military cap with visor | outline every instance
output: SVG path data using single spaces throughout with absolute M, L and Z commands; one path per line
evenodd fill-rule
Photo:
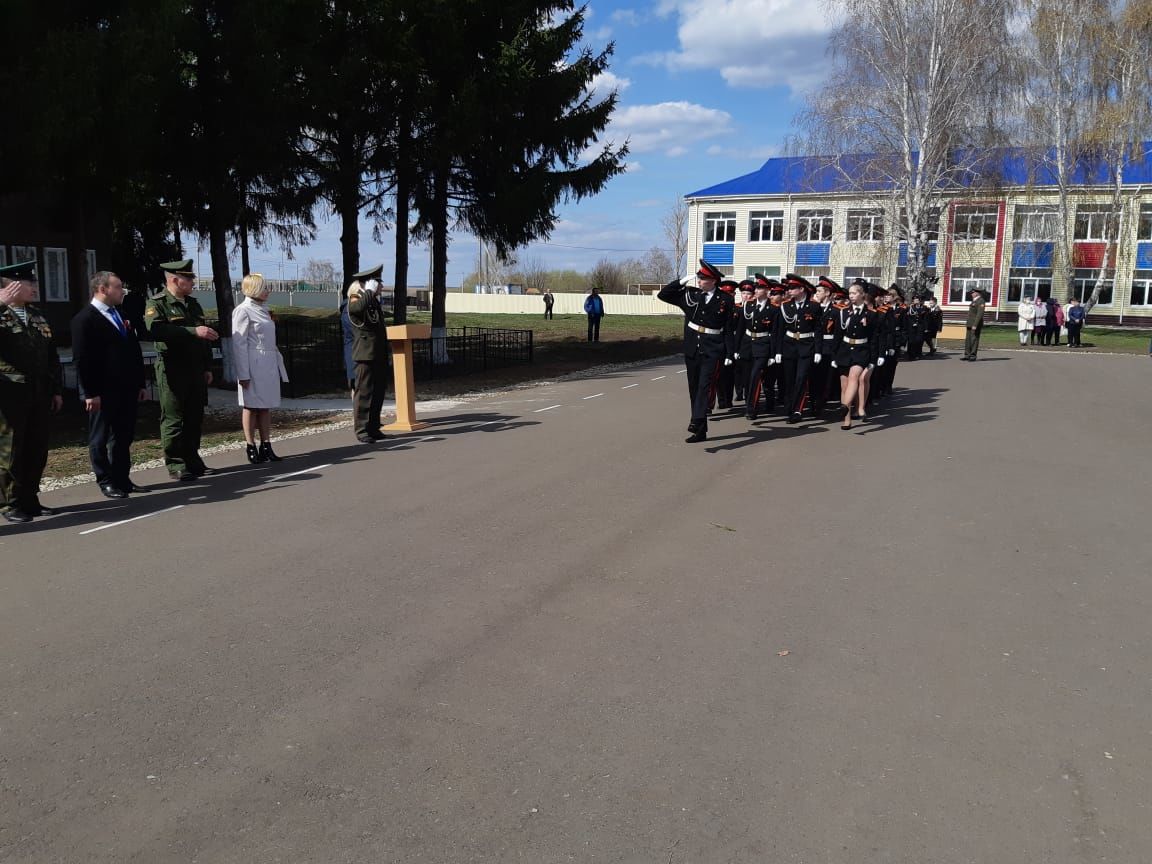
M 16 263 L 2 267 L 0 267 L 0 277 L 15 281 L 37 282 L 36 265 L 35 259 L 29 261 Z
M 381 264 L 369 269 L 353 275 L 353 280 L 364 282 L 371 279 L 379 280 L 381 277 L 383 268 L 383 264 Z
M 191 278 L 195 278 L 194 264 L 192 259 L 184 259 L 184 260 L 161 263 L 158 268 L 165 273 Z
M 703 259 L 699 259 L 700 266 L 696 274 L 697 279 L 709 279 L 719 283 L 724 279 L 723 274 L 713 265 Z

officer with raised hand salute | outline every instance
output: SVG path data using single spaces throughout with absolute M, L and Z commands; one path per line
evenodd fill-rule
M 657 298 L 681 309 L 685 316 L 684 353 L 692 411 L 687 443 L 706 441 L 710 391 L 722 365 L 732 363 L 734 351 L 733 328 L 735 305 L 731 296 L 719 290 L 718 285 L 724 276 L 713 266 L 702 259 L 697 273 L 670 282 L 660 290 Z M 694 278 L 698 283 L 697 289 L 690 286 Z

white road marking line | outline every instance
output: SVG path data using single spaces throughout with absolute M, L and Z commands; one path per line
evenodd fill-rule
M 183 509 L 186 505 L 176 505 L 165 509 L 142 515 L 79 532 L 80 536 L 86 535 L 127 524 L 136 521 L 174 511 L 179 509 Z
M 656 381 L 661 380 L 667 377 L 667 376 L 662 375 L 651 379 L 652 381 Z
M 532 413 L 540 413 L 552 410 L 556 408 L 563 407 L 558 404 L 539 409 L 537 409 Z
M 685 369 L 684 370 L 680 370 L 675 374 L 686 374 L 687 370 Z
M 588 396 L 582 398 L 585 401 L 603 396 L 605 393 L 599 393 Z
M 634 387 L 640 386 L 639 383 L 635 383 L 637 384 L 632 384 L 623 386 L 621 389 L 630 389 Z
M 299 470 L 288 474 L 268 478 L 263 482 L 272 482 L 291 478 L 293 477 L 316 472 L 328 467 L 332 467 L 332 463 L 325 464 L 306 469 Z
M 189 501 L 196 501 L 207 500 L 208 496 L 204 495 L 199 495 L 201 496 L 196 496 L 189 498 Z

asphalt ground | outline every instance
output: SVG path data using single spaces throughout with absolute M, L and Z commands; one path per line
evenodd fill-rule
M 435 416 L 424 432 L 374 448 L 350 445 L 348 431 L 284 442 L 285 463 L 239 468 L 232 453 L 209 460 L 227 472 L 194 485 L 169 483 L 155 471 L 139 477 L 155 491 L 112 503 L 87 485 L 44 495 L 67 513 L 0 532 L 0 860 L 7 862 L 696 862 L 804 862 L 808 864 L 1152 861 L 1152 696 L 1148 623 L 1152 610 L 1147 358 L 989 352 L 975 365 L 944 356 L 902 366 L 887 410 L 851 433 L 830 424 L 715 418 L 707 444 L 686 445 L 687 385 L 674 362 L 496 396 Z

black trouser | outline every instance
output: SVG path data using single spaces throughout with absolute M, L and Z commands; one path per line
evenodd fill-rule
M 917 360 L 921 358 L 923 351 L 923 340 L 916 337 L 910 337 L 907 348 L 907 356 L 909 360 Z
M 599 342 L 601 316 L 597 315 L 588 315 L 588 330 L 587 341 L 592 342 Z
M 766 372 L 770 356 L 766 355 L 761 357 L 754 356 L 750 362 L 750 370 L 747 382 L 745 411 L 747 416 L 755 419 L 760 410 L 762 395 L 765 385 Z
M 553 313 L 553 307 L 549 305 L 545 308 L 544 316 L 546 320 L 554 318 Z
M 386 391 L 388 364 L 385 359 L 367 362 L 356 361 L 355 366 L 354 429 L 357 438 L 376 435 L 381 431 L 380 416 Z
M 718 372 L 723 360 L 722 356 L 711 356 L 698 352 L 694 355 L 685 355 L 685 362 L 692 408 L 691 425 L 697 428 L 706 429 L 711 396 L 718 376 Z
M 23 510 L 34 510 L 39 504 L 38 497 L 39 487 L 47 459 L 52 396 L 44 389 L 28 384 L 13 384 L 5 382 L 0 384 L 0 509 L 11 507 Z
M 827 400 L 831 367 L 830 365 L 833 358 L 830 354 L 822 354 L 821 362 L 818 364 L 814 362 L 810 370 L 809 379 L 809 390 L 812 416 L 820 416 L 824 410 Z
M 1069 321 L 1066 325 L 1068 329 L 1068 345 L 1075 347 L 1081 347 L 1081 338 L 1082 322 Z
M 731 365 L 721 365 L 719 369 L 716 392 L 718 404 L 720 408 L 731 408 L 733 399 L 733 392 L 735 384 L 735 362 Z
M 90 459 L 97 482 L 100 486 L 110 485 L 125 491 L 130 487 L 129 475 L 131 466 L 130 449 L 134 440 L 138 402 L 138 391 L 134 390 L 130 392 L 106 394 L 101 398 L 101 409 L 88 414 L 88 434 Z
M 1046 326 L 1045 339 L 1045 345 L 1051 344 L 1056 345 L 1060 345 L 1060 326 L 1055 324 Z
M 791 354 L 785 353 L 783 357 L 782 378 L 786 411 L 790 415 L 802 412 L 810 368 L 812 364 L 812 356 L 795 353 Z
M 735 401 L 746 401 L 748 392 L 748 384 L 751 371 L 751 360 L 743 356 L 734 362 L 734 379 Z

